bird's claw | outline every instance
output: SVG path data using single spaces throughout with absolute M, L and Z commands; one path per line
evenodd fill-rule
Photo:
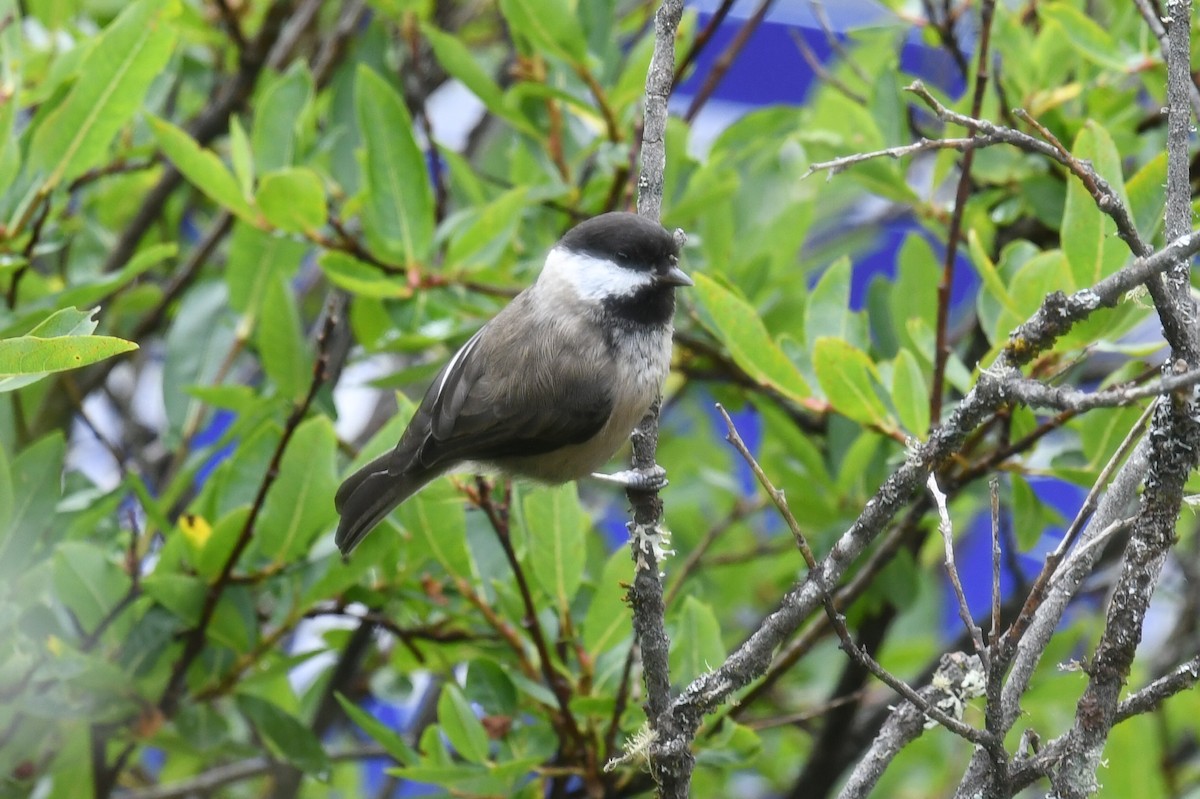
M 598 473 L 592 473 L 592 478 L 630 490 L 649 492 L 663 490 L 669 483 L 666 477 L 666 470 L 661 466 L 656 464 L 649 470 L 635 469 L 624 470 L 612 474 Z

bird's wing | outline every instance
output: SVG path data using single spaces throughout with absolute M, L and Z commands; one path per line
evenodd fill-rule
M 418 467 L 434 471 L 447 468 L 460 461 L 488 461 L 502 457 L 535 455 L 588 440 L 602 428 L 612 412 L 612 367 L 599 337 L 588 336 L 580 323 L 549 323 L 537 330 L 502 324 L 499 316 L 467 342 L 436 377 L 396 451 L 388 471 L 395 475 Z

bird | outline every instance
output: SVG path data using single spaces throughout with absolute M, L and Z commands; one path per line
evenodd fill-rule
M 613 475 L 592 475 L 612 457 L 660 394 L 670 368 L 676 288 L 695 285 L 679 265 L 679 243 L 661 224 L 633 213 L 608 212 L 589 219 L 568 230 L 549 251 L 538 278 L 476 332 L 438 372 L 395 447 L 348 476 L 335 494 L 335 506 L 340 518 L 334 541 L 344 557 L 395 508 L 437 477 L 452 471 L 492 472 L 553 486 L 591 475 L 637 489 L 665 486 L 664 472 L 623 471 Z

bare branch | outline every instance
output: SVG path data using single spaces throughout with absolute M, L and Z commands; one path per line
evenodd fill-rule
M 829 178 L 855 165 L 884 157 L 898 159 L 925 152 L 952 149 L 960 152 L 1009 142 L 1003 136 L 988 135 L 975 137 L 934 139 L 923 138 L 912 144 L 897 146 L 864 153 L 858 153 L 826 161 L 813 163 L 800 178 L 804 179 L 817 172 L 824 171 L 829 172 Z
M 1156 11 L 1147 0 L 1133 0 L 1147 25 L 1158 40 L 1165 58 L 1168 47 L 1167 32 Z M 1191 107 L 1193 116 L 1196 120 L 1200 122 L 1200 91 L 1193 80 L 1189 89 L 1189 103 Z
M 981 374 L 981 379 L 997 379 L 1004 384 L 1000 391 L 1011 394 L 1012 400 L 1033 408 L 1047 408 L 1080 412 L 1098 408 L 1120 407 L 1129 405 L 1143 399 L 1184 391 L 1200 384 L 1200 369 L 1164 377 L 1158 381 L 1142 386 L 1126 386 L 1095 392 L 1087 392 L 1068 386 L 1049 386 L 1037 380 L 1024 378 L 1014 369 L 1003 375 L 998 375 L 991 369 Z
M 1001 590 L 1000 579 L 1001 559 L 1000 536 L 999 477 L 993 475 L 989 480 L 990 506 L 991 514 L 992 554 L 991 630 L 990 635 L 990 642 L 994 645 L 999 639 L 999 633 L 1001 609 Z
M 669 640 L 665 626 L 665 607 L 660 567 L 664 534 L 661 528 L 662 502 L 656 490 L 630 490 L 626 492 L 633 509 L 629 530 L 636 575 L 627 595 L 632 609 L 635 638 L 641 653 L 646 691 L 646 714 L 656 739 L 649 754 L 651 772 L 663 799 L 686 799 L 695 762 L 691 749 L 691 735 L 681 736 L 670 710 L 671 697 L 669 659 Z M 675 38 L 683 9 L 683 0 L 664 0 L 655 15 L 655 44 L 645 84 L 645 107 L 641 153 L 641 170 L 638 185 L 638 212 L 655 221 L 661 217 L 666 161 L 665 138 L 669 96 L 674 82 Z M 655 468 L 661 398 L 655 401 L 632 435 L 632 468 L 650 474 Z M 677 231 L 677 242 L 683 235 Z
M 962 115 L 947 108 L 931 94 L 921 81 L 916 81 L 906 88 L 925 102 L 940 119 L 975 131 L 979 134 L 999 137 L 1002 141 L 1026 151 L 1046 156 L 1066 167 L 1084 184 L 1102 212 L 1110 216 L 1117 225 L 1119 235 L 1136 255 L 1144 257 L 1150 253 L 1150 248 L 1139 237 L 1131 213 L 1106 181 L 1088 164 L 1075 158 L 1043 127 L 1022 111 L 1015 112 L 1050 140 L 1044 141 L 1019 131 L 973 116 Z
M 1154 710 L 1169 697 L 1195 686 L 1200 680 L 1200 654 L 1183 663 L 1167 674 L 1129 696 L 1119 704 L 1116 713 L 1116 719 L 1118 723 L 1134 716 Z
M 174 783 L 123 792 L 119 795 L 120 799 L 178 799 L 210 793 L 231 784 L 263 776 L 270 773 L 280 766 L 280 762 L 270 757 L 256 757 L 215 767 L 192 778 Z M 328 753 L 330 761 L 362 760 L 379 757 L 385 757 L 389 754 L 378 744 L 372 742 L 343 750 Z
M 1002 748 L 1003 744 L 986 733 L 968 725 L 947 713 L 940 707 L 929 702 L 910 686 L 886 670 L 872 657 L 854 643 L 843 617 L 834 606 L 829 592 L 822 585 L 820 600 L 844 650 L 850 657 L 883 682 L 891 687 L 927 716 L 956 734 L 992 751 Z M 727 426 L 727 439 L 741 455 L 779 511 L 790 531 L 809 569 L 809 582 L 814 582 L 819 566 L 803 533 L 782 492 L 773 485 L 737 432 L 731 418 L 719 403 L 717 407 Z
M 955 561 L 952 523 L 948 512 L 946 495 L 939 488 L 935 475 L 931 473 L 927 481 L 927 487 L 934 500 L 939 518 L 939 532 L 942 536 L 945 567 L 956 597 L 959 615 L 971 639 L 976 652 L 980 656 L 986 668 L 988 657 L 979 626 L 975 624 L 961 582 Z
M 840 92 L 854 102 L 860 105 L 866 105 L 866 98 L 851 88 L 839 78 L 827 70 L 824 65 L 808 45 L 803 36 L 796 28 L 789 28 L 788 31 L 796 47 L 816 78 Z
M 957 254 L 962 233 L 967 204 L 970 197 L 975 150 L 969 147 L 964 153 L 960 164 L 954 204 L 948 227 L 941 276 L 937 286 L 937 312 L 935 328 L 935 345 L 932 384 L 929 394 L 929 414 L 932 426 L 937 427 L 941 421 L 945 389 L 946 371 L 950 356 L 949 329 L 951 294 L 957 262 Z M 974 80 L 971 103 L 971 117 L 980 117 L 989 76 L 988 66 L 992 26 L 996 0 L 981 0 L 980 17 Z M 952 25 L 947 14 L 945 33 L 953 42 Z M 970 128 L 971 136 L 977 135 L 976 129 Z
M 1063 754 L 1049 765 L 1051 786 L 1064 799 L 1082 799 L 1094 790 L 1102 752 L 1116 718 L 1119 694 L 1129 674 L 1142 632 L 1143 621 L 1168 553 L 1173 544 L 1185 483 L 1200 457 L 1200 428 L 1195 391 L 1188 396 L 1175 396 L 1156 404 L 1150 431 L 1150 467 L 1141 504 L 1108 609 L 1105 626 L 1088 669 L 1089 680 L 1076 709 L 1075 723 L 1061 739 Z M 1191 82 L 1190 61 L 1191 0 L 1173 0 L 1169 3 L 1168 98 L 1169 113 L 1166 233 L 1169 238 L 1191 229 L 1192 214 L 1189 175 L 1189 131 L 1188 86 Z M 1178 260 L 1162 275 L 1146 281 L 1168 341 L 1172 344 L 1172 365 L 1178 373 L 1194 367 L 1200 359 L 1200 331 L 1195 330 L 1196 310 L 1190 291 L 1190 261 Z
M 928 726 L 927 715 L 911 702 L 904 702 L 890 714 L 869 748 L 860 758 L 846 784 L 838 795 L 838 799 L 861 799 L 869 795 L 892 760 L 904 747 L 921 736 Z M 932 681 L 918 692 L 925 705 L 961 709 L 967 700 L 979 695 L 981 665 L 978 658 L 960 653 L 951 653 L 944 656 Z
M 824 8 L 824 3 L 819 0 L 810 0 L 809 5 L 811 12 L 824 33 L 827 42 L 836 57 L 842 62 L 846 63 L 863 83 L 870 86 L 874 81 L 850 54 L 846 50 L 837 34 L 832 30 L 832 25 Z
M 964 397 L 945 424 L 935 430 L 928 441 L 911 448 L 906 458 L 875 493 L 856 520 L 809 576 L 784 595 L 777 610 L 766 617 L 752 634 L 719 668 L 695 679 L 674 702 L 672 710 L 685 733 L 698 727 L 703 715 L 768 669 L 774 650 L 801 625 L 825 598 L 825 586 L 833 585 L 898 512 L 922 486 L 934 467 L 959 449 L 968 434 L 1004 403 L 997 389 L 998 381 L 981 381 Z M 1171 266 L 1177 258 L 1200 249 L 1200 232 L 1181 237 L 1147 258 L 1139 259 L 1094 286 L 1068 296 L 1058 292 L 1049 296 L 1037 313 L 1016 330 L 997 362 L 1002 370 L 1027 361 L 1097 309 L 1116 302 L 1128 289 Z
M 685 121 L 692 122 L 718 87 L 726 74 L 755 31 L 765 18 L 775 0 L 760 0 L 759 4 L 749 18 L 748 17 L 727 47 L 720 55 L 684 114 Z

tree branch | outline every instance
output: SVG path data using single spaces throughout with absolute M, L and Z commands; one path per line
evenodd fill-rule
M 660 567 L 663 554 L 662 502 L 656 490 L 628 490 L 627 495 L 632 507 L 632 520 L 628 523 L 636 575 L 627 595 L 632 609 L 635 640 L 641 651 L 646 692 L 645 712 L 656 739 L 649 753 L 650 770 L 662 799 L 685 799 L 689 793 L 690 780 L 695 761 L 690 749 L 691 737 L 679 738 L 670 709 L 669 639 L 665 628 L 665 607 Z M 641 170 L 638 185 L 638 213 L 657 222 L 661 216 L 666 158 L 667 103 L 673 84 L 675 35 L 683 12 L 683 0 L 664 0 L 655 15 L 655 43 L 645 85 L 645 107 L 641 153 Z M 632 435 L 632 468 L 646 474 L 655 470 L 661 397 L 655 401 Z M 681 244 L 682 232 L 676 232 L 676 240 Z

